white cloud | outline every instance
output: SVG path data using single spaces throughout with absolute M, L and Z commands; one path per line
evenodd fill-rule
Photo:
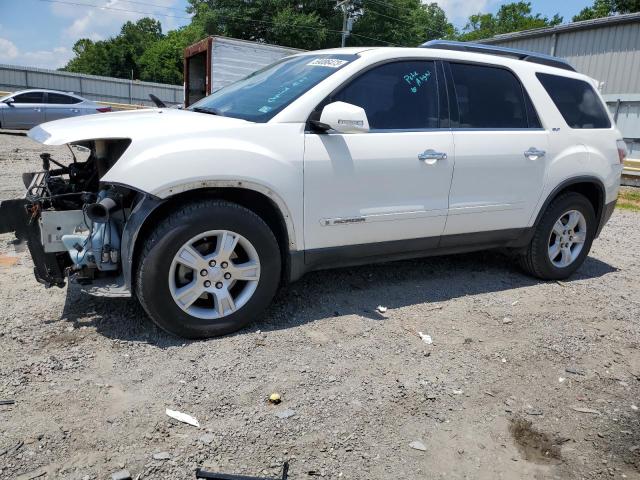
M 131 3 L 126 0 L 109 0 L 100 5 L 104 8 L 92 8 L 76 7 L 71 10 L 67 4 L 53 4 L 52 13 L 61 17 L 72 19 L 72 23 L 64 31 L 65 35 L 74 41 L 80 38 L 101 39 L 115 35 L 120 31 L 121 25 L 127 21 L 135 21 L 144 17 L 153 17 L 160 21 L 165 32 L 187 22 L 182 18 L 173 17 L 187 17 L 186 12 L 178 7 L 178 0 L 157 0 L 151 5 Z
M 500 2 L 500 0 L 436 0 L 436 3 L 446 12 L 449 21 L 457 25 L 464 26 L 466 23 L 470 15 L 480 12 L 485 12 L 493 5 Z
M 9 40 L 4 38 L 0 38 L 0 62 L 8 63 L 12 61 L 17 57 L 19 53 L 18 49 L 14 43 Z
M 73 55 L 71 51 L 65 47 L 56 47 L 50 50 L 27 51 L 23 52 L 11 41 L 4 38 L 0 38 L 0 63 L 5 63 L 55 69 L 65 65 Z

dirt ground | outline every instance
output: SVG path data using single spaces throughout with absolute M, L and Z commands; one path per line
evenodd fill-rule
M 284 460 L 289 460 L 291 480 L 320 477 L 335 479 L 551 479 L 640 478 L 640 213 L 617 210 L 583 267 L 567 282 L 540 282 L 523 274 L 500 253 L 468 254 L 314 273 L 283 290 L 265 316 L 240 333 L 207 341 L 187 342 L 168 336 L 150 322 L 135 300 L 91 298 L 74 289 L 44 289 L 33 279 L 31 260 L 25 252 L 16 253 L 9 234 L 0 236 L 0 400 L 15 400 L 14 404 L 0 405 L 0 479 L 108 479 L 124 468 L 136 479 L 194 479 L 197 466 L 220 472 L 277 477 Z M 38 153 L 49 150 L 57 159 L 69 159 L 66 148 L 44 148 L 25 137 L 0 135 L 0 200 L 22 194 L 20 173 L 38 167 Z M 177 422 L 165 414 L 166 407 L 197 417 L 200 428 Z M 281 405 L 270 405 L 266 399 L 273 391 L 282 394 Z M 427 345 L 417 332 L 430 335 L 434 343 Z

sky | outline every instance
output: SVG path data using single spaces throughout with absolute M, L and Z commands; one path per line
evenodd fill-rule
M 72 46 L 80 37 L 101 40 L 117 35 L 122 24 L 128 20 L 134 21 L 145 16 L 151 16 L 161 21 L 164 32 L 189 23 L 185 8 L 188 0 L 0 0 L 0 63 L 48 68 L 58 68 L 64 66 L 73 55 Z M 469 15 L 478 12 L 494 12 L 509 0 L 435 0 L 445 10 L 450 21 L 459 28 L 463 27 Z M 592 4 L 592 0 L 531 0 L 534 12 L 551 17 L 558 12 L 566 22 L 570 21 L 572 16 L 583 8 Z M 106 7 L 101 9 L 86 5 Z

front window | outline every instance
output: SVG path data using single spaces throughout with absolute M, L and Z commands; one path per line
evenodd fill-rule
M 318 55 L 305 55 L 287 58 L 256 72 L 241 80 L 220 89 L 189 107 L 190 110 L 238 118 L 254 122 L 267 122 L 292 102 L 313 87 L 359 57 L 357 55 L 335 54 L 320 54 Z

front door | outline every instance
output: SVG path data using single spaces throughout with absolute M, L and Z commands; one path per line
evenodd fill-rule
M 431 248 L 436 246 L 445 226 L 448 204 L 448 194 L 454 165 L 453 136 L 449 129 L 441 129 L 438 78 L 434 61 L 408 60 L 383 64 L 362 73 L 321 105 L 337 101 L 358 105 L 365 110 L 370 126 L 370 132 L 352 134 L 308 132 L 305 136 L 304 179 L 304 223 L 305 249 L 309 251 L 357 245 L 353 256 L 363 256 Z
M 449 199 L 449 214 L 442 244 L 446 247 L 449 239 L 459 242 L 461 238 L 448 236 L 468 233 L 502 231 L 507 235 L 517 233 L 514 229 L 525 228 L 542 193 L 547 162 L 550 157 L 548 132 L 542 128 L 538 116 L 524 87 L 512 72 L 503 68 L 473 64 L 451 63 L 447 74 L 453 91 L 452 106 L 452 116 L 456 161 Z
M 8 108 L 5 108 L 3 112 L 4 121 L 3 126 L 6 128 L 25 129 L 29 129 L 43 122 L 44 121 L 43 100 L 43 92 L 26 92 L 21 94 L 15 95 L 13 103 L 8 104 Z

